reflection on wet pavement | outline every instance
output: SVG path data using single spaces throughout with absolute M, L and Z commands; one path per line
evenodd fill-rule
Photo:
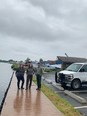
M 36 112 L 34 112 L 36 116 L 39 116 L 41 113 L 41 92 L 39 90 L 36 95 L 34 107 L 34 111 Z
M 21 111 L 21 110 L 23 103 L 23 90 L 19 91 L 18 89 L 16 95 L 16 96 L 14 100 L 14 108 L 17 113 L 20 113 Z

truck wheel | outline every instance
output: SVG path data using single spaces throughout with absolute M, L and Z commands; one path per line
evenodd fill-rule
M 79 89 L 81 86 L 81 81 L 78 79 L 76 79 L 72 81 L 71 86 L 73 89 Z
M 55 82 L 58 83 L 57 71 L 56 73 L 55 71 Z
M 62 87 L 65 89 L 66 89 L 66 83 L 62 83 L 61 86 Z

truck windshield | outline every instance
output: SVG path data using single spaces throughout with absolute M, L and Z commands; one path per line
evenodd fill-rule
M 70 66 L 66 68 L 66 70 L 70 71 L 79 72 L 77 71 L 81 68 L 82 64 L 71 64 Z

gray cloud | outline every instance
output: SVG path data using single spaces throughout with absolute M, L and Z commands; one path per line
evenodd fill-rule
M 86 54 L 87 45 L 86 47 L 87 39 L 87 31 L 86 33 L 87 27 L 87 12 L 86 14 L 87 8 L 87 1 L 85 0 L 65 0 L 42 0 L 44 1 L 38 0 L 2 0 L 4 1 L 0 1 L 0 39 L 1 43 L 0 44 L 0 52 L 2 55 L 1 59 L 2 58 L 16 58 L 20 59 L 21 58 L 25 59 L 28 55 L 29 56 L 33 59 L 42 57 L 46 59 L 47 58 L 51 59 L 52 58 L 56 58 L 57 55 L 64 55 L 65 52 L 71 56 L 80 56 L 87 57 Z M 8 51 L 10 52 L 8 54 L 7 50 Z

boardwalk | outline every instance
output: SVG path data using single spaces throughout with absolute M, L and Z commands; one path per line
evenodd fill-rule
M 58 110 L 56 108 L 46 96 L 40 91 L 36 91 L 36 85 L 33 83 L 31 90 L 17 90 L 16 84 L 16 80 L 17 81 L 15 76 L 14 76 L 12 81 L 11 86 L 7 95 L 3 108 L 1 115 L 2 116 L 63 116 L 63 114 Z

